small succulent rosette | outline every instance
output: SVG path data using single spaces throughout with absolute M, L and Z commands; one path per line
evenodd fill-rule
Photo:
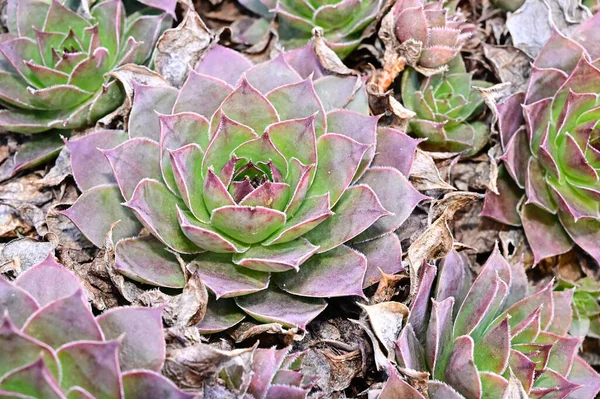
M 391 11 L 393 18 L 396 37 L 401 44 L 409 40 L 421 42 L 421 51 L 415 64 L 425 68 L 433 69 L 443 66 L 456 57 L 462 46 L 471 35 L 472 25 L 465 24 L 465 19 L 450 8 L 446 7 L 443 0 L 430 1 L 426 0 L 397 0 Z
M 116 267 L 133 280 L 165 287 L 183 287 L 186 275 L 172 253 L 192 255 L 186 269 L 199 275 L 217 300 L 211 302 L 200 331 L 215 332 L 234 326 L 247 314 L 260 321 L 303 327 L 327 306 L 322 298 L 364 294 L 361 289 L 379 280 L 379 268 L 391 274 L 402 269 L 400 240 L 395 233 L 423 197 L 407 180 L 418 141 L 394 129 L 377 127 L 378 117 L 370 116 L 362 78 L 330 74 L 323 68 L 311 44 L 255 66 L 238 52 L 219 46 L 209 50 L 179 91 L 173 87 L 136 85 L 128 133 L 117 131 L 96 133 L 69 143 L 74 177 L 83 194 L 65 213 L 90 240 L 99 247 L 112 222 L 121 220 L 114 230 L 115 238 L 123 238 L 116 246 Z M 151 236 L 135 237 L 143 225 Z
M 172 1 L 152 1 L 154 9 L 149 7 L 127 16 L 121 0 L 105 0 L 96 2 L 90 10 L 76 12 L 57 0 L 7 0 L 7 17 L 9 32 L 0 36 L 0 104 L 7 109 L 0 111 L 0 130 L 22 133 L 36 133 L 54 129 L 69 129 L 92 125 L 98 120 L 121 105 L 124 95 L 118 83 L 105 75 L 120 65 L 128 63 L 143 64 L 153 51 L 155 42 L 162 31 L 170 26 L 172 20 L 166 11 L 173 13 L 175 5 Z M 84 10 L 77 1 L 71 4 L 74 8 Z
M 193 395 L 183 393 L 170 381 L 159 374 L 165 358 L 165 344 L 162 327 L 161 308 L 120 307 L 109 310 L 97 317 L 93 315 L 84 292 L 84 288 L 78 278 L 49 256 L 46 260 L 22 273 L 13 283 L 0 277 L 0 355 L 0 397 L 8 398 L 62 399 L 66 398 L 141 399 L 155 398 L 168 399 L 193 399 Z
M 484 100 L 481 94 L 474 86 L 485 88 L 491 86 L 489 82 L 472 80 L 472 74 L 466 72 L 465 66 L 461 57 L 457 56 L 448 64 L 449 68 L 446 72 L 428 77 L 424 77 L 412 68 L 405 70 L 402 77 L 401 93 L 404 106 L 417 114 L 409 122 L 408 133 L 416 137 L 427 139 L 420 146 L 429 151 L 463 153 L 467 155 L 473 155 L 480 151 L 488 141 L 489 135 L 488 125 L 484 122 L 476 120 L 481 114 L 484 109 Z
M 313 36 L 313 29 L 318 28 L 322 30 L 326 44 L 343 59 L 359 46 L 363 39 L 368 35 L 373 34 L 374 30 L 369 29 L 376 21 L 377 16 L 384 4 L 384 0 L 371 0 L 365 1 L 345 0 L 239 0 L 242 5 L 256 14 L 262 17 L 262 19 L 244 27 L 240 32 L 240 36 L 250 42 L 256 42 L 266 34 L 272 19 L 276 16 L 280 42 L 288 50 L 304 46 Z
M 501 141 L 504 151 L 502 158 L 504 166 L 497 181 L 500 194 L 487 193 L 482 214 L 509 225 L 522 225 L 536 262 L 548 257 L 566 253 L 576 244 L 596 260 L 600 261 L 600 148 L 598 124 L 600 112 L 600 50 L 597 39 L 600 32 L 600 16 L 596 15 L 578 27 L 568 39 L 556 31 L 535 60 L 527 91 L 514 94 L 499 106 L 499 124 Z
M 314 384 L 314 378 L 306 375 L 302 372 L 302 365 L 306 352 L 290 352 L 291 346 L 278 350 L 273 348 L 269 349 L 258 349 L 247 354 L 252 357 L 251 375 L 248 382 L 239 376 L 239 366 L 235 364 L 220 371 L 219 376 L 225 383 L 228 388 L 240 397 L 251 399 L 302 399 L 320 396 L 308 396 Z
M 396 344 L 397 363 L 402 368 L 428 372 L 430 376 L 427 388 L 429 399 L 472 399 L 505 397 L 511 378 L 511 392 L 518 391 L 531 398 L 565 398 L 594 399 L 600 388 L 600 375 L 576 354 L 583 340 L 567 335 L 572 315 L 571 305 L 573 290 L 558 292 L 552 290 L 552 282 L 536 292 L 528 294 L 527 278 L 521 264 L 510 266 L 496 248 L 473 283 L 466 262 L 453 250 L 443 262 L 438 272 L 436 267 L 426 264 L 422 265 L 417 296 L 411 304 L 409 316 Z M 425 397 L 393 373 L 381 397 L 400 397 L 408 399 L 421 399 Z M 393 396 L 400 391 L 402 396 Z
M 560 279 L 554 290 L 560 291 L 573 290 L 573 304 L 572 302 L 573 315 L 569 333 L 574 336 L 579 336 L 583 337 L 587 336 L 600 339 L 600 283 L 591 277 L 585 277 L 575 281 Z

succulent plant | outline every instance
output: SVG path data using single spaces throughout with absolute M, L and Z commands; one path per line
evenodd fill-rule
M 483 109 L 483 98 L 480 92 L 471 86 L 487 87 L 491 85 L 484 81 L 472 81 L 472 73 L 467 73 L 462 58 L 458 56 L 449 63 L 449 70 L 442 74 L 438 74 L 428 77 L 424 77 L 411 68 L 404 71 L 402 78 L 402 99 L 404 106 L 414 112 L 416 116 L 410 120 L 408 132 L 417 137 L 428 139 L 420 145 L 429 151 L 458 152 L 464 152 L 472 156 L 484 147 L 487 142 L 489 134 L 489 130 L 486 123 L 475 121 Z
M 122 239 L 116 246 L 116 267 L 128 277 L 149 284 L 170 287 L 183 287 L 185 274 L 171 252 L 195 256 L 186 269 L 199 275 L 218 300 L 213 300 L 199 329 L 206 333 L 227 329 L 245 317 L 243 311 L 256 319 L 303 327 L 327 306 L 323 298 L 362 294 L 362 288 L 379 280 L 378 267 L 391 274 L 402 269 L 400 241 L 394 232 L 424 197 L 406 180 L 418 141 L 392 128 L 377 128 L 378 117 L 368 115 L 368 106 L 361 77 L 332 75 L 323 68 L 311 44 L 264 63 L 254 65 L 235 51 L 217 45 L 206 54 L 180 90 L 170 87 L 136 85 L 128 135 L 118 131 L 96 133 L 69 143 L 75 181 L 84 193 L 72 207 L 64 212 L 93 243 L 99 246 L 113 221 L 121 220 L 114 230 L 115 239 L 136 236 L 143 224 L 152 236 Z
M 596 45 L 600 27 L 600 16 L 596 15 L 582 24 L 567 38 L 556 31 L 544 46 L 534 63 L 527 91 L 514 94 L 498 107 L 501 144 L 504 150 L 503 160 L 504 168 L 499 172 L 498 187 L 500 194 L 487 193 L 482 214 L 504 223 L 523 226 L 536 263 L 545 258 L 568 252 L 576 244 L 593 257 L 596 261 L 600 261 L 600 250 L 597 244 L 600 239 L 600 148 L 597 129 L 600 87 L 600 49 Z M 524 193 L 525 202 L 520 202 Z
M 313 29 L 318 28 L 322 30 L 326 44 L 337 53 L 340 58 L 344 58 L 360 45 L 365 36 L 375 32 L 368 29 L 374 22 L 383 5 L 383 0 L 358 1 L 354 0 L 278 0 L 240 0 L 241 4 L 263 18 L 262 22 L 251 25 L 251 29 L 247 28 L 244 36 L 250 36 L 249 31 L 260 38 L 262 34 L 256 34 L 257 29 L 266 33 L 268 26 L 266 22 L 277 16 L 279 37 L 282 44 L 286 49 L 292 49 L 304 46 L 312 37 Z
M 465 41 L 470 37 L 471 26 L 465 23 L 465 19 L 450 8 L 446 7 L 443 0 L 430 1 L 424 0 L 397 0 L 391 11 L 393 18 L 394 27 L 396 37 L 401 44 L 411 40 L 421 43 L 421 50 L 414 65 L 432 69 L 440 67 L 446 64 L 456 57 Z
M 396 344 L 397 361 L 400 367 L 429 373 L 430 377 L 426 389 L 430 399 L 456 399 L 503 398 L 513 375 L 528 398 L 593 398 L 600 389 L 600 377 L 577 353 L 582 340 L 567 335 L 571 317 L 571 303 L 573 291 L 553 292 L 552 282 L 533 294 L 527 294 L 527 281 L 522 265 L 518 264 L 511 267 L 496 248 L 473 283 L 465 261 L 455 251 L 451 252 L 440 267 L 436 282 L 436 267 L 426 264 L 421 268 L 418 292 L 410 307 L 410 314 Z M 389 387 L 384 390 L 381 397 L 423 398 L 424 396 L 398 377 L 394 377 Z M 383 396 L 387 389 L 387 393 L 402 391 L 404 396 Z
M 239 366 L 230 366 L 222 370 L 219 375 L 228 387 L 240 397 L 251 399 L 306 399 L 313 385 L 312 379 L 302 373 L 302 364 L 305 352 L 298 352 L 290 353 L 291 347 L 287 347 L 280 350 L 274 349 L 258 349 L 247 354 L 252 356 L 252 374 L 247 381 L 240 377 Z
M 93 315 L 79 279 L 49 256 L 46 260 L 22 273 L 13 283 L 0 277 L 0 312 L 3 316 L 0 326 L 0 396 L 4 398 L 37 398 L 41 399 L 66 398 L 146 399 L 152 397 L 171 399 L 190 399 L 194 396 L 183 393 L 171 382 L 159 374 L 165 357 L 165 345 L 162 327 L 161 308 L 118 307 L 110 310 L 97 317 Z
M 107 79 L 105 75 L 118 66 L 128 63 L 143 63 L 148 59 L 159 35 L 172 21 L 169 15 L 156 9 L 144 9 L 127 16 L 121 0 L 107 0 L 96 2 L 90 10 L 77 13 L 57 0 L 9 0 L 7 5 L 9 33 L 3 35 L 0 41 L 0 104 L 8 109 L 0 111 L 0 129 L 21 133 L 36 133 L 54 129 L 69 129 L 90 125 L 119 106 L 123 99 L 122 90 L 116 81 Z M 173 12 L 175 3 L 166 0 L 153 2 L 154 6 Z M 83 8 L 73 2 L 74 9 Z
M 562 279 L 559 280 L 555 290 L 560 291 L 573 290 L 573 300 L 572 304 L 573 316 L 569 332 L 572 336 L 590 336 L 596 338 L 600 338 L 600 305 L 598 302 L 600 299 L 600 283 L 592 278 L 588 277 L 584 277 L 575 282 Z

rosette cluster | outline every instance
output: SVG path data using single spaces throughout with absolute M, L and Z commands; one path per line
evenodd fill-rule
M 522 263 L 510 266 L 496 248 L 473 283 L 465 260 L 453 250 L 443 262 L 438 273 L 436 267 L 426 264 L 422 266 L 417 296 L 411 304 L 409 317 L 396 343 L 397 362 L 400 367 L 429 373 L 430 377 L 426 388 L 430 399 L 464 399 L 501 398 L 516 390 L 531 398 L 570 398 L 593 399 L 600 389 L 600 375 L 577 355 L 582 339 L 567 335 L 571 320 L 573 290 L 553 291 L 551 282 L 537 292 L 529 294 Z M 401 397 L 409 399 L 423 399 L 423 395 L 394 373 L 380 397 L 392 397 L 402 391 Z
M 50 257 L 22 273 L 13 283 L 0 277 L 0 312 L 3 316 L 0 325 L 0 396 L 7 398 L 59 399 L 63 398 L 110 399 L 145 399 L 153 397 L 168 399 L 193 399 L 193 395 L 183 393 L 171 382 L 159 374 L 165 359 L 165 344 L 162 327 L 162 308 L 116 307 L 96 317 L 92 313 L 84 292 L 84 288 L 78 278 Z
M 100 247 L 111 224 L 120 219 L 113 232 L 115 238 L 136 236 L 143 225 L 151 235 L 120 240 L 116 246 L 117 268 L 125 275 L 148 284 L 181 288 L 186 274 L 171 253 L 191 255 L 186 271 L 198 274 L 215 297 L 200 327 L 203 332 L 219 331 L 232 326 L 248 314 L 260 321 L 303 327 L 327 306 L 322 298 L 352 295 L 363 296 L 362 288 L 379 280 L 379 268 L 392 273 L 402 269 L 400 241 L 395 232 L 424 197 L 407 180 L 418 141 L 394 129 L 377 127 L 378 117 L 370 116 L 362 78 L 329 74 L 320 63 L 311 44 L 256 65 L 232 50 L 217 46 L 206 54 L 180 90 L 167 86 L 136 85 L 128 134 L 117 131 L 96 133 L 70 143 L 74 177 L 84 195 L 65 213 L 91 241 Z
M 424 77 L 411 68 L 403 72 L 401 90 L 403 105 L 415 113 L 415 117 L 409 120 L 409 127 L 408 132 L 414 136 L 426 139 L 421 145 L 425 150 L 440 152 L 463 152 L 469 155 L 474 155 L 484 147 L 489 137 L 489 128 L 485 122 L 474 120 L 480 115 L 484 108 L 484 102 L 481 93 L 472 86 L 485 88 L 491 85 L 486 81 L 473 81 L 471 73 L 467 73 L 462 58 L 458 56 L 450 62 L 448 71 L 428 77 Z
M 343 59 L 359 46 L 363 39 L 375 31 L 368 29 L 375 21 L 383 5 L 383 0 L 276 0 L 241 0 L 240 3 L 248 9 L 261 16 L 267 22 L 277 15 L 279 40 L 286 49 L 298 48 L 305 45 L 312 37 L 314 28 L 322 30 L 326 44 Z M 254 25 L 245 32 L 245 36 L 255 36 L 257 30 L 266 32 L 268 24 L 262 22 Z
M 23 133 L 39 133 L 53 128 L 64 129 L 77 128 L 92 124 L 102 117 L 115 109 L 122 103 L 124 95 L 118 83 L 105 75 L 119 66 L 129 63 L 142 64 L 148 59 L 160 34 L 171 25 L 171 16 L 156 9 L 146 8 L 127 16 L 122 0 L 107 0 L 96 2 L 89 11 L 76 12 L 57 0 L 9 0 L 7 6 L 7 17 L 9 32 L 0 36 L 0 104 L 8 109 L 0 111 L 0 129 Z M 154 6 L 173 13 L 175 4 L 169 1 L 158 2 Z M 73 7 L 83 9 L 75 1 Z
M 592 256 L 596 261 L 600 261 L 600 251 L 597 244 L 600 239 L 600 145 L 598 124 L 600 112 L 600 50 L 596 39 L 600 31 L 600 16 L 596 15 L 581 25 L 567 38 L 556 32 L 544 46 L 533 64 L 531 78 L 526 92 L 516 93 L 499 106 L 499 123 L 504 165 L 498 181 L 499 195 L 488 192 L 482 214 L 508 224 L 522 225 L 535 258 L 536 263 L 545 258 L 567 252 L 576 244 Z
M 396 37 L 401 44 L 410 40 L 421 43 L 421 51 L 416 61 L 417 65 L 427 68 L 438 68 L 450 62 L 459 52 L 462 46 L 471 34 L 472 26 L 465 23 L 465 18 L 445 7 L 443 0 L 430 1 L 426 0 L 397 0 L 392 9 L 392 13 Z

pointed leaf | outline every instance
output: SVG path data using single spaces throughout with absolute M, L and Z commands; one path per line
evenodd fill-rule
M 234 88 L 222 81 L 211 76 L 203 75 L 192 70 L 179 93 L 173 109 L 175 113 L 186 112 L 195 113 L 209 120 L 225 99 L 233 92 Z M 197 100 L 200 96 L 204 100 L 200 102 Z
M 297 326 L 302 329 L 328 306 L 322 299 L 304 298 L 291 295 L 272 287 L 270 289 L 258 293 L 236 298 L 236 302 L 239 307 L 254 318 L 262 322 L 276 322 L 289 327 Z
M 141 230 L 141 225 L 133 213 L 125 207 L 121 205 L 123 198 L 118 186 L 114 185 L 99 185 L 83 193 L 70 208 L 60 213 L 68 217 L 86 237 L 90 241 L 99 248 L 103 247 L 105 237 L 113 223 L 120 220 L 113 230 L 113 240 L 117 240 L 124 237 L 130 237 L 136 235 Z M 102 212 L 97 211 L 102 208 Z
M 0 277 L 0 311 L 4 316 L 7 311 L 12 321 L 19 328 L 21 328 L 30 315 L 34 313 L 39 307 L 39 306 L 35 299 L 28 293 L 24 290 L 10 283 L 3 278 Z
M 334 214 L 328 218 L 322 223 L 307 233 L 305 237 L 314 244 L 320 246 L 319 253 L 325 252 L 340 245 L 355 237 L 369 227 L 379 219 L 390 214 L 381 204 L 373 190 L 367 186 L 361 184 L 347 189 L 333 209 Z
M 177 219 L 177 206 L 182 207 L 183 205 L 180 199 L 176 197 L 169 191 L 167 187 L 155 180 L 148 179 L 144 179 L 137 186 L 130 201 L 124 204 L 135 212 L 135 214 L 145 227 L 150 230 L 155 237 L 177 252 L 186 253 L 194 253 L 199 251 L 199 248 L 188 239 L 182 232 Z
M 360 179 L 358 183 L 366 185 L 374 191 L 382 205 L 387 211 L 393 213 L 379 219 L 364 232 L 359 235 L 355 241 L 362 241 L 382 236 L 399 228 L 411 214 L 417 204 L 428 197 L 424 196 L 415 189 L 405 176 L 394 168 L 369 168 Z
M 170 288 L 182 288 L 185 284 L 185 275 L 179 262 L 173 254 L 165 248 L 165 245 L 152 236 L 145 236 L 121 240 L 117 243 L 115 251 L 115 269 L 124 275 L 136 281 L 152 285 Z
M 319 249 L 305 239 L 300 238 L 283 244 L 267 246 L 254 246 L 244 253 L 233 255 L 233 262 L 238 265 L 243 266 L 250 269 L 267 272 L 278 272 L 290 270 L 298 270 L 300 266 Z
M 352 244 L 352 247 L 367 257 L 367 269 L 363 284 L 363 289 L 368 287 L 378 282 L 381 278 L 381 272 L 388 274 L 395 274 L 404 270 L 402 263 L 402 250 L 399 237 L 395 234 L 388 234 L 379 238 L 357 244 Z
M 118 361 L 118 351 L 119 345 L 117 341 L 99 342 L 82 341 L 63 346 L 57 353 L 59 360 L 63 370 L 63 377 L 61 381 L 61 386 L 65 391 L 74 386 L 79 386 L 98 398 L 112 399 L 120 396 L 121 389 L 120 375 Z
M 81 288 L 81 282 L 76 276 L 54 260 L 53 256 L 50 254 L 44 261 L 28 269 L 20 275 L 15 281 L 15 285 L 21 288 L 31 295 L 40 306 L 44 306 L 60 298 L 70 296 Z M 25 310 L 28 307 L 24 306 Z
M 244 243 L 252 244 L 265 240 L 266 238 L 284 225 L 286 221 L 286 216 L 283 212 L 259 206 L 255 207 L 243 206 L 224 206 L 214 210 L 211 216 L 211 224 L 228 235 Z
M 330 209 L 329 194 L 327 193 L 320 196 L 317 196 L 306 199 L 292 218 L 287 221 L 285 225 L 263 242 L 263 245 L 270 245 L 279 244 L 291 241 L 305 234 L 313 229 L 333 214 Z
M 135 369 L 147 369 L 160 372 L 165 358 L 165 345 L 162 324 L 162 308 L 118 307 L 109 310 L 98 317 L 97 321 L 104 335 L 106 340 L 118 339 L 124 334 L 119 350 L 119 362 L 121 371 L 127 371 Z
M 142 179 L 147 178 L 158 180 L 162 178 L 159 161 L 160 161 L 160 151 L 158 143 L 152 140 L 145 138 L 134 138 L 112 149 L 102 151 L 108 160 L 113 170 L 117 182 L 125 200 L 130 200 L 138 184 Z
M 50 347 L 23 334 L 13 325 L 9 318 L 5 317 L 0 324 L 0 351 L 2 354 L 2 362 L 0 362 L 0 375 L 3 376 L 9 372 L 32 363 L 39 359 L 41 356 L 54 378 L 59 378 L 61 372 L 58 364 L 58 360 Z
M 218 253 L 242 253 L 248 250 L 249 246 L 240 243 L 226 236 L 209 225 L 196 220 L 190 213 L 178 209 L 178 217 L 183 233 L 194 243 L 199 247 L 208 251 Z
M 80 190 L 85 191 L 99 185 L 116 183 L 112 168 L 106 158 L 99 149 L 112 149 L 123 143 L 127 138 L 126 132 L 115 130 L 103 130 L 87 135 L 77 140 L 66 142 L 71 154 L 71 165 L 73 172 L 73 176 Z
M 51 303 L 40 309 L 30 317 L 27 322 L 23 327 L 23 332 L 32 337 L 56 349 L 65 344 L 77 341 L 87 340 L 94 341 L 102 341 L 103 337 L 87 302 L 87 299 L 80 289 L 72 295 Z M 68 329 L 62 326 L 69 325 Z
M 329 193 L 332 206 L 336 204 L 338 200 L 350 184 L 358 169 L 364 153 L 368 150 L 369 146 L 357 142 L 345 136 L 337 134 L 325 134 L 319 138 L 317 143 L 318 163 L 314 181 L 309 191 L 309 196 L 315 196 Z
M 202 59 L 195 69 L 199 73 L 218 78 L 232 86 L 236 84 L 244 72 L 252 67 L 252 63 L 240 53 L 222 46 L 218 45 L 204 55 Z
M 160 140 L 160 126 L 158 118 L 158 114 L 171 114 L 178 94 L 177 89 L 169 86 L 149 86 L 140 84 L 133 82 L 134 98 L 128 124 L 128 130 L 130 137 L 146 137 L 156 141 Z
M 482 388 L 477 369 L 474 363 L 473 356 L 474 344 L 472 338 L 468 336 L 460 336 L 455 340 L 453 349 L 450 356 L 445 376 L 445 380 L 460 393 L 468 398 L 476 398 L 480 397 Z
M 258 133 L 264 132 L 266 127 L 271 124 L 280 121 L 277 112 L 271 103 L 260 92 L 250 85 L 246 79 L 244 77 L 236 88 L 223 102 L 218 111 L 235 121 L 251 128 Z
M 218 254 L 208 252 L 198 255 L 188 266 L 188 270 L 197 271 L 199 275 L 208 288 L 213 292 L 218 299 L 250 294 L 263 290 L 268 287 L 269 281 L 269 274 L 253 270 L 236 265 L 232 262 L 231 255 L 227 254 Z
M 366 266 L 366 260 L 365 256 L 341 244 L 332 250 L 314 255 L 302 264 L 299 271 L 290 271 L 283 273 L 277 273 L 273 275 L 273 280 L 282 290 L 295 295 L 314 297 L 318 298 L 355 295 L 363 297 L 362 288 Z
M 193 399 L 195 395 L 187 394 L 178 389 L 176 385 L 166 378 L 157 373 L 140 369 L 139 371 L 129 371 L 123 374 L 122 378 L 124 395 L 128 399 L 143 399 L 155 397 L 163 399 Z
M 240 322 L 245 318 L 245 315 L 237 305 L 233 299 L 221 298 L 218 301 L 211 297 L 210 296 L 205 316 L 197 326 L 201 334 L 210 334 L 226 330 L 234 326 Z
M 64 398 L 56 382 L 46 367 L 41 357 L 39 360 L 25 367 L 16 370 L 11 373 L 4 376 L 0 382 L 0 389 L 22 394 L 28 397 L 51 399 L 60 399 Z M 7 398 L 11 396 L 6 395 L 2 395 L 0 390 L 0 397 Z
M 287 120 L 305 118 L 318 113 L 314 121 L 316 137 L 322 136 L 326 131 L 326 119 L 323 107 L 316 93 L 311 79 L 309 78 L 300 82 L 278 87 L 266 95 L 267 99 L 272 103 L 282 121 Z

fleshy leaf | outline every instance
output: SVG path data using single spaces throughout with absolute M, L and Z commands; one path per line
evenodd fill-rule
M 96 322 L 89 306 L 86 298 L 80 289 L 72 295 L 55 301 L 40 309 L 30 317 L 22 330 L 28 335 L 56 349 L 65 344 L 77 341 L 89 340 L 92 341 L 100 341 L 103 339 L 102 334 Z M 64 325 L 69 325 L 68 329 L 63 328 Z
M 204 317 L 197 327 L 202 334 L 210 334 L 222 331 L 230 328 L 242 321 L 245 317 L 245 315 L 236 304 L 233 299 L 221 298 L 219 300 L 215 300 L 210 296 L 205 316 Z
M 286 221 L 286 216 L 283 212 L 259 206 L 255 207 L 245 206 L 224 206 L 214 210 L 211 216 L 211 224 L 228 235 L 244 243 L 253 244 L 265 240 L 266 238 L 284 225 Z
M 137 186 L 130 201 L 124 204 L 134 211 L 139 220 L 152 232 L 154 236 L 176 251 L 183 253 L 194 253 L 199 251 L 199 248 L 194 244 L 184 235 L 179 226 L 177 216 L 177 207 L 183 206 L 181 200 L 173 195 L 166 186 L 155 180 L 149 179 L 144 179 Z
M 127 371 L 135 369 L 146 369 L 158 371 L 162 368 L 165 356 L 165 346 L 162 325 L 162 308 L 121 307 L 111 309 L 99 316 L 97 320 L 106 340 L 118 339 L 124 334 L 119 346 L 119 362 L 121 371 Z
M 101 342 L 81 341 L 63 346 L 57 353 L 63 372 L 63 377 L 61 381 L 61 387 L 65 390 L 75 386 L 81 387 L 96 397 L 101 398 L 108 398 L 119 397 L 121 390 L 120 372 L 118 362 L 118 353 L 119 343 L 115 341 Z
M 314 255 L 302 264 L 299 271 L 290 271 L 283 273 L 277 273 L 272 276 L 275 283 L 284 291 L 296 295 L 321 298 L 326 297 L 347 296 L 354 295 L 363 297 L 362 288 L 367 261 L 365 256 L 341 244 L 332 250 Z
M 262 322 L 276 322 L 289 327 L 297 326 L 304 329 L 306 325 L 325 309 L 327 305 L 322 299 L 304 298 L 290 295 L 272 287 L 262 292 L 236 298 L 237 305 L 248 314 L 254 318 Z
M 247 251 L 241 254 L 235 254 L 233 257 L 233 262 L 238 265 L 254 270 L 268 272 L 278 272 L 290 270 L 298 270 L 300 266 L 318 250 L 318 247 L 313 245 L 305 239 L 301 238 L 282 244 L 267 246 L 253 246 Z
M 197 271 L 199 275 L 208 288 L 216 295 L 217 299 L 249 294 L 261 291 L 268 287 L 270 274 L 235 265 L 232 261 L 230 254 L 219 254 L 207 252 L 196 257 L 188 266 L 189 271 Z
M 28 269 L 24 272 L 15 280 L 15 284 L 25 290 L 28 294 L 32 296 L 40 306 L 45 306 L 55 300 L 72 295 L 80 288 L 80 283 L 79 279 L 64 267 L 56 262 L 50 253 L 45 260 L 38 264 Z
M 333 209 L 334 214 L 328 218 L 322 223 L 307 233 L 305 237 L 312 243 L 319 246 L 319 253 L 325 252 L 340 245 L 355 237 L 381 218 L 390 214 L 381 204 L 374 191 L 367 186 L 361 184 L 347 189 L 341 197 L 339 201 Z
M 176 385 L 166 378 L 157 373 L 144 370 L 138 371 L 131 371 L 124 373 L 122 378 L 124 395 L 128 399 L 144 399 L 154 397 L 165 399 L 193 399 L 194 395 L 184 393 L 178 389 Z
M 98 247 L 102 247 L 104 243 L 104 239 L 112 224 L 117 221 L 121 221 L 113 228 L 113 238 L 115 241 L 121 238 L 137 235 L 142 226 L 134 215 L 125 207 L 121 205 L 123 198 L 118 186 L 114 185 L 100 185 L 84 192 L 70 208 L 60 213 L 66 216 L 78 227 L 88 240 Z M 102 213 L 97 211 L 102 208 Z
M 117 243 L 115 251 L 115 267 L 119 272 L 132 279 L 147 284 L 171 288 L 182 288 L 185 283 L 185 275 L 180 264 L 175 255 L 166 249 L 164 244 L 151 236 L 123 239 Z

